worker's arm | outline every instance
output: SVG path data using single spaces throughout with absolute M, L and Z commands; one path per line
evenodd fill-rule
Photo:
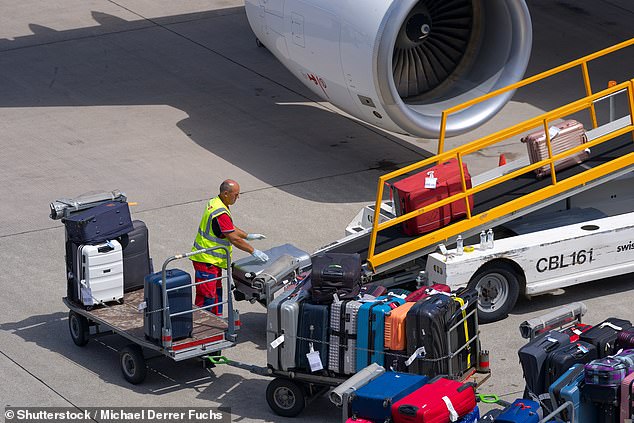
M 266 238 L 266 236 L 262 234 L 254 233 L 247 233 L 239 228 L 235 227 L 235 230 L 240 238 L 245 239 L 250 241 L 253 240 L 261 240 Z
M 237 228 L 235 230 L 224 234 L 229 241 L 230 241 L 232 245 L 241 250 L 251 254 L 253 253 L 254 249 L 245 239 L 247 234 L 243 231 Z

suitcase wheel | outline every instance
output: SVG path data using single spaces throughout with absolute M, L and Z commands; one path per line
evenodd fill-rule
M 125 379 L 132 384 L 139 384 L 145 379 L 147 372 L 146 365 L 141 346 L 134 344 L 129 344 L 120 351 L 120 361 L 122 373 Z
M 89 323 L 87 318 L 71 310 L 69 313 L 69 329 L 71 337 L 73 341 L 76 345 L 81 347 L 86 345 L 89 340 Z
M 276 378 L 267 385 L 266 396 L 267 402 L 272 410 L 278 415 L 286 417 L 294 417 L 301 413 L 305 407 L 306 403 L 306 393 L 304 387 L 297 382 L 283 378 Z

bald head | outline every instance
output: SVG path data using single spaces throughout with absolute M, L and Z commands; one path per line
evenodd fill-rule
M 233 205 L 237 200 L 239 196 L 240 188 L 239 184 L 235 180 L 227 179 L 221 183 L 219 190 L 219 197 L 225 205 Z

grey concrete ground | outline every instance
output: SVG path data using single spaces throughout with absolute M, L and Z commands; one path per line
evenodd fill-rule
M 240 1 L 224 0 L 179 2 L 134 0 L 47 1 L 25 0 L 15 4 L 3 1 L 0 19 L 0 246 L 3 268 L 0 278 L 2 312 L 0 316 L 0 405 L 27 406 L 230 406 L 236 421 L 284 421 L 269 410 L 264 395 L 269 379 L 230 367 L 216 368 L 211 376 L 194 361 L 176 363 L 160 357 L 149 361 L 149 376 L 144 384 L 131 387 L 120 375 L 117 350 L 126 344 L 120 337 L 106 337 L 78 349 L 68 336 L 67 311 L 60 299 L 65 293 L 62 223 L 47 218 L 49 201 L 93 190 L 123 189 L 136 205 L 132 217 L 144 220 L 150 228 L 151 252 L 156 264 L 172 253 L 188 251 L 204 202 L 226 176 L 239 180 L 243 193 L 233 212 L 239 227 L 269 235 L 257 244 L 261 249 L 288 242 L 310 252 L 342 235 L 345 226 L 363 204 L 373 201 L 377 177 L 384 172 L 420 159 L 437 146 L 433 140 L 416 140 L 385 133 L 340 116 L 332 107 L 317 102 L 265 49 L 257 49 Z M 628 0 L 582 2 L 537 0 L 529 3 L 535 24 L 535 44 L 530 75 L 631 37 L 634 8 Z M 483 347 L 490 349 L 493 375 L 482 389 L 512 399 L 523 389 L 516 351 L 523 343 L 517 329 L 519 322 L 576 299 L 588 303 L 588 323 L 612 316 L 634 319 L 630 276 L 569 288 L 564 295 L 522 300 L 507 320 L 482 327 Z M 512 103 L 479 134 L 507 125 L 520 117 L 558 105 L 575 94 L 562 86 L 564 80 L 518 94 Z M 240 344 L 226 353 L 231 359 L 265 366 L 265 312 L 260 306 L 239 303 L 243 324 Z M 598 74 L 597 87 L 612 79 L 634 78 L 634 56 L 630 50 L 590 69 Z M 309 406 L 302 416 L 307 421 L 337 421 L 339 413 L 324 397 Z M 484 168 L 502 152 L 519 155 L 517 143 L 501 146 L 482 159 Z M 471 134 L 450 141 L 451 146 L 476 136 Z

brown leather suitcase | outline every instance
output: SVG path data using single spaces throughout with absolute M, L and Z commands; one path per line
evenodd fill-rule
M 551 126 L 551 140 L 552 154 L 556 155 L 587 142 L 587 136 L 583 124 L 575 120 L 568 120 Z M 530 162 L 535 163 L 548 158 L 548 151 L 546 140 L 545 132 L 542 130 L 532 133 L 521 139 L 527 146 Z M 571 155 L 555 162 L 555 169 L 559 170 L 574 166 L 582 162 L 588 158 L 590 153 L 589 148 Z M 535 170 L 535 172 L 538 178 L 543 178 L 551 173 L 550 166 L 546 165 Z

